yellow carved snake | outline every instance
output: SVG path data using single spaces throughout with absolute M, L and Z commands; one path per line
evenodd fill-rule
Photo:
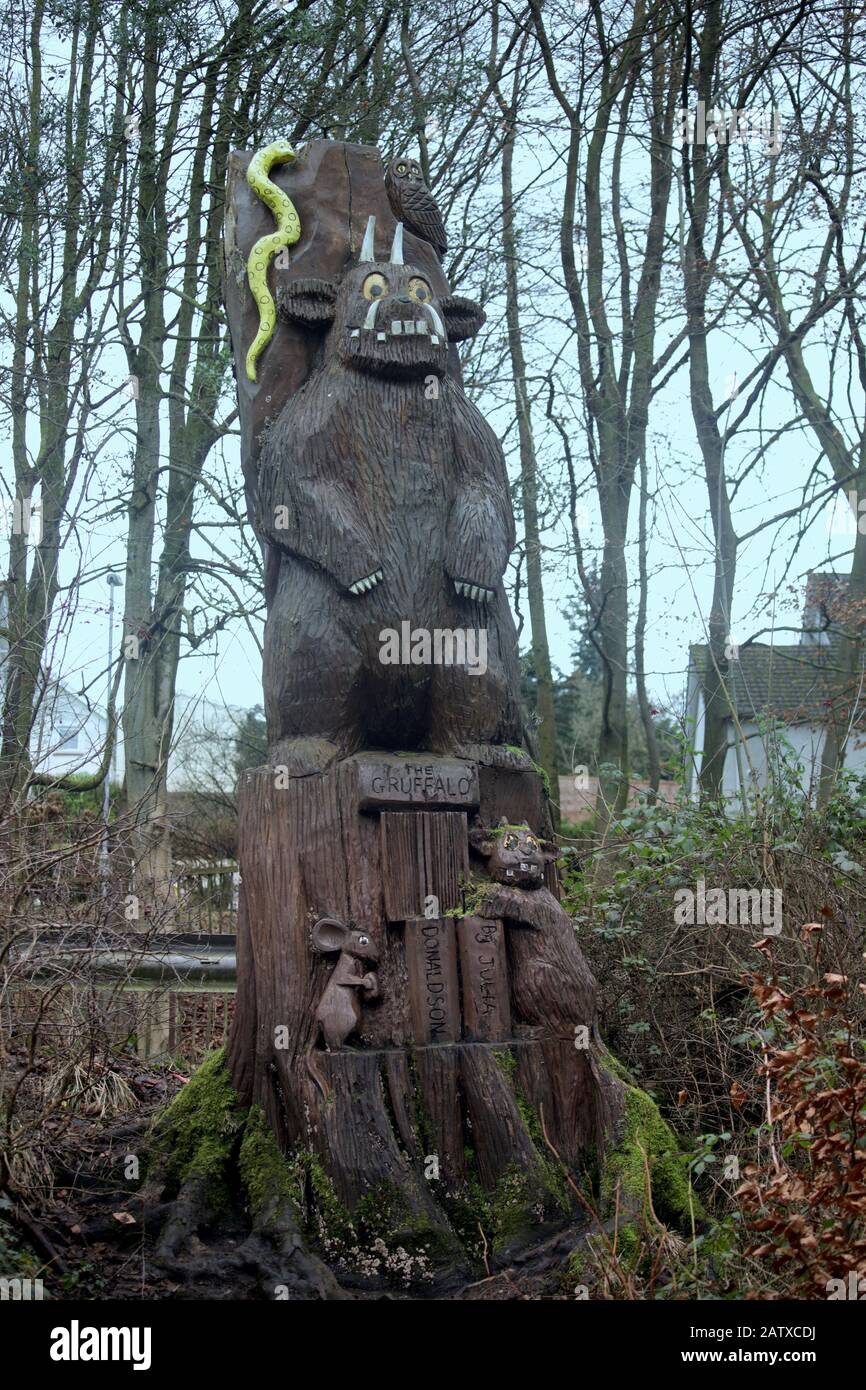
M 254 192 L 267 206 L 273 214 L 278 230 L 260 238 L 253 247 L 247 261 L 248 282 L 259 310 L 259 329 L 246 355 L 246 376 L 252 381 L 256 381 L 256 366 L 259 355 L 272 337 L 276 322 L 275 304 L 268 285 L 268 269 L 271 258 L 281 249 L 295 244 L 301 236 L 300 218 L 292 202 L 269 178 L 270 169 L 276 164 L 285 163 L 297 157 L 289 141 L 279 140 L 255 152 L 248 167 L 247 180 Z

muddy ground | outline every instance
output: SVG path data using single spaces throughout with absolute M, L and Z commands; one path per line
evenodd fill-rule
M 146 1165 L 149 1127 L 155 1115 L 185 1085 L 185 1075 L 171 1067 L 149 1066 L 129 1056 L 114 1063 L 135 1097 L 132 1107 L 117 1115 L 73 1113 L 59 1119 L 49 1156 L 53 1172 L 53 1190 L 0 1201 L 0 1253 L 29 1256 L 27 1273 L 43 1278 L 46 1296 L 58 1300 L 272 1300 L 274 1287 L 263 1287 L 260 1271 L 231 1268 L 233 1254 L 241 1247 L 250 1229 L 247 1215 L 238 1204 L 221 1219 L 219 1229 L 193 1239 L 189 1250 L 169 1273 L 154 1257 L 161 1222 L 159 1212 L 149 1213 L 136 1198 L 136 1176 Z M 565 1300 L 575 1295 L 563 1282 L 563 1268 L 580 1235 L 576 1228 L 540 1233 L 537 1243 L 509 1258 L 503 1269 L 482 1270 L 470 1283 L 442 1281 L 435 1288 L 371 1290 L 359 1288 L 349 1276 L 338 1279 L 346 1295 L 354 1299 L 438 1300 Z

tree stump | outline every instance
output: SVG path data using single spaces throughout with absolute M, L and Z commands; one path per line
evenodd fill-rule
M 605 1069 L 594 1026 L 594 984 L 569 926 L 551 968 L 550 933 L 489 916 L 473 874 L 469 819 L 492 823 L 510 806 L 532 825 L 546 824 L 541 778 L 518 756 L 503 752 L 499 767 L 437 756 L 364 753 L 342 759 L 318 775 L 293 777 L 268 766 L 246 773 L 241 784 L 239 846 L 244 904 L 238 930 L 239 995 L 228 1051 L 230 1074 L 243 1104 L 260 1104 L 284 1151 L 313 1163 L 325 1249 L 333 1216 L 376 1230 L 371 1214 L 384 1216 L 388 1244 L 454 1266 L 477 1241 L 479 1224 L 503 1246 L 546 1219 L 564 1219 L 572 1203 L 547 1141 L 579 1177 L 598 1161 L 617 1115 L 619 1084 Z M 316 1020 L 319 1004 L 340 968 L 313 948 L 314 926 L 323 917 L 352 925 L 373 943 L 377 997 L 360 1000 L 359 1024 L 335 1051 L 324 1048 Z M 506 911 L 527 913 L 508 889 L 496 902 Z
M 622 1088 L 607 1067 L 595 1025 L 595 986 L 558 899 L 553 856 L 536 837 L 550 832 L 548 807 L 521 705 L 516 632 L 503 580 L 516 535 L 500 440 L 462 389 L 458 346 L 480 331 L 483 309 L 451 288 L 441 267 L 442 221 L 413 161 L 397 161 L 386 183 L 377 151 L 344 142 L 314 141 L 296 154 L 279 141 L 255 153 L 233 155 L 227 192 L 225 301 L 234 344 L 244 472 L 251 517 L 265 554 L 266 622 L 263 670 L 269 765 L 245 774 L 239 794 L 239 854 L 243 884 L 238 933 L 238 998 L 227 1058 L 240 1105 L 260 1106 L 302 1191 L 301 1203 L 326 1258 L 343 1256 L 365 1240 L 383 1272 L 413 1277 L 522 1237 L 548 1218 L 567 1219 L 573 1198 L 558 1159 L 580 1178 L 601 1156 L 621 1108 Z M 504 818 L 517 851 L 513 867 L 484 840 Z

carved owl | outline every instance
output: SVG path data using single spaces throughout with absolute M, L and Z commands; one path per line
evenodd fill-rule
M 434 198 L 424 182 L 419 162 L 401 155 L 390 162 L 385 177 L 385 185 L 391 207 L 396 219 L 404 223 L 411 232 L 432 244 L 441 258 L 447 247 L 447 237 L 443 220 Z

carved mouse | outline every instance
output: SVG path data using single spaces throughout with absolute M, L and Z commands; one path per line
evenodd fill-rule
M 339 1050 L 350 1035 L 359 1028 L 362 1016 L 360 992 L 369 1000 L 379 997 L 378 980 L 375 973 L 364 969 L 364 962 L 377 963 L 379 952 L 367 932 L 346 925 L 333 918 L 322 918 L 315 923 L 312 934 L 312 948 L 323 954 L 339 952 L 339 957 L 321 998 L 315 1016 L 315 1032 L 312 1046 L 307 1058 L 307 1070 L 323 1095 L 327 1093 L 321 1078 L 313 1064 L 311 1054 L 320 1035 L 327 1050 Z

